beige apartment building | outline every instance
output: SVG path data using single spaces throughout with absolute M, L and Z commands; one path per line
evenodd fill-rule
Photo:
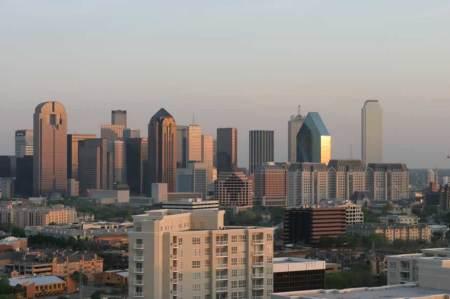
M 355 192 L 362 192 L 366 191 L 366 172 L 364 166 L 360 160 L 331 160 L 328 165 L 329 189 L 329 199 L 349 200 Z
M 425 224 L 412 225 L 402 224 L 386 224 L 369 223 L 365 224 L 358 224 L 352 225 L 347 228 L 347 232 L 351 234 L 366 236 L 376 235 L 380 235 L 385 237 L 388 241 L 392 242 L 397 240 L 410 241 L 425 241 L 430 242 L 432 235 L 430 226 Z
M 288 185 L 288 207 L 301 207 L 305 208 L 318 206 L 321 200 L 324 200 L 328 199 L 328 175 L 327 166 L 322 163 L 310 163 L 307 162 L 303 163 L 294 163 L 289 166 L 287 183 Z
M 214 210 L 196 210 L 192 211 L 174 210 L 153 210 L 141 215 L 134 216 L 134 231 L 129 233 L 129 298 L 162 299 L 160 298 L 181 299 L 251 298 L 266 299 L 271 297 L 273 284 L 273 228 L 243 227 L 224 227 L 224 211 Z
M 409 172 L 407 166 L 403 164 L 374 163 L 367 166 L 367 188 L 372 200 L 379 201 L 394 201 L 409 198 Z
M 28 226 L 45 226 L 51 224 L 69 224 L 77 221 L 77 214 L 75 208 L 58 205 L 51 207 L 17 207 L 9 205 L 0 207 L 0 224 L 11 224 L 18 227 L 24 228 Z

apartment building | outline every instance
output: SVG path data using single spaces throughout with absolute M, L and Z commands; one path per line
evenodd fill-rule
M 320 163 L 294 163 L 289 166 L 288 173 L 288 207 L 301 207 L 305 208 L 317 206 L 321 200 L 328 199 L 328 176 L 327 165 Z
M 0 224 L 11 224 L 18 227 L 24 228 L 27 226 L 45 226 L 51 224 L 69 224 L 77 221 L 77 213 L 75 208 L 71 207 L 66 207 L 62 205 L 57 205 L 50 207 L 20 206 L 16 206 L 9 204 L 8 205 L 0 207 Z
M 150 299 L 169 298 L 174 299 L 187 298 L 191 299 L 218 298 L 253 298 L 264 299 L 271 297 L 273 281 L 273 228 L 243 227 L 224 227 L 224 211 L 214 210 L 195 210 L 191 211 L 171 210 L 153 210 L 141 215 L 134 216 L 134 231 L 129 233 L 129 298 L 141 298 Z
M 285 207 L 287 199 L 287 165 L 283 163 L 279 163 L 267 162 L 255 168 L 254 178 L 255 177 L 255 201 L 258 205 L 273 207 Z
M 367 168 L 367 186 L 371 199 L 377 201 L 394 201 L 409 198 L 409 172 L 407 166 L 403 164 L 370 163 Z
M 362 192 L 366 191 L 366 173 L 365 168 L 361 160 L 330 160 L 328 167 L 328 172 L 329 184 L 328 186 L 330 199 L 345 200 L 349 200 L 355 192 Z
M 347 228 L 347 232 L 351 234 L 366 236 L 376 235 L 380 235 L 384 237 L 391 242 L 398 240 L 407 241 L 425 241 L 430 242 L 432 234 L 430 226 L 425 224 L 412 225 L 402 224 L 387 224 L 369 223 L 367 224 L 358 224 L 352 225 Z

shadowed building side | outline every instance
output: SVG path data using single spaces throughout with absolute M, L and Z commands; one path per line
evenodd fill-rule
M 165 109 L 161 108 L 151 119 L 148 125 L 148 140 L 152 141 L 148 145 L 149 171 L 149 184 L 156 183 L 168 183 L 168 192 L 174 192 L 176 187 L 176 165 L 177 161 L 176 148 L 176 136 L 177 128 L 175 120 Z

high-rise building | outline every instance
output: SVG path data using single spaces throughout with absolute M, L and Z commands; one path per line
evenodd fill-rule
M 300 107 L 299 105 L 299 110 L 297 114 L 298 115 L 292 115 L 289 121 L 288 122 L 288 161 L 292 163 L 297 161 L 297 136 L 304 121 L 304 117 L 301 115 L 300 111 Z
M 72 178 L 78 180 L 78 151 L 79 141 L 84 140 L 97 138 L 95 134 L 67 134 L 67 170 L 68 178 L 70 179 Z
M 125 128 L 127 128 L 127 111 L 125 110 L 113 110 L 111 114 L 111 124 L 114 125 L 120 125 L 124 127 Z
M 109 141 L 107 142 L 111 145 L 113 144 L 114 140 L 123 139 L 125 127 L 123 125 L 107 124 L 103 124 L 101 127 L 101 137 Z
M 197 124 L 191 124 L 187 126 L 177 126 L 177 168 L 186 168 L 189 161 L 190 162 L 202 162 L 202 138 L 201 127 Z
M 140 130 L 138 129 L 125 128 L 123 132 L 123 138 L 125 139 L 136 138 L 140 138 Z
M 367 165 L 367 188 L 371 199 L 377 201 L 394 201 L 404 199 L 409 199 L 410 196 L 409 191 L 409 172 L 407 167 L 405 164 L 395 163 L 373 163 Z
M 258 166 L 255 170 L 254 178 L 255 192 L 255 202 L 260 205 L 272 207 L 274 206 L 285 207 L 287 203 L 287 171 L 288 165 L 279 163 L 268 162 Z
M 325 200 L 328 199 L 328 176 L 327 165 L 320 163 L 294 163 L 289 166 L 287 184 L 287 199 L 289 207 L 301 207 L 306 208 L 318 206 L 321 200 Z
M 328 186 L 329 192 L 329 199 L 349 200 L 355 192 L 363 192 L 367 191 L 366 184 L 366 174 L 365 167 L 361 160 L 331 160 L 328 164 L 328 174 L 329 182 Z
M 66 193 L 67 189 L 67 115 L 64 107 L 61 103 L 54 101 L 40 103 L 36 108 L 34 114 L 34 124 L 33 128 L 34 146 L 34 165 L 33 169 L 34 173 L 34 191 L 35 195 L 48 194 L 53 192 Z
M 113 182 L 116 186 L 121 185 L 123 185 L 127 183 L 127 177 L 126 168 L 127 170 L 126 161 L 126 147 L 125 142 L 122 138 L 121 140 L 115 140 L 114 142 L 113 155 L 113 165 L 114 169 L 113 174 Z
M 25 156 L 21 158 L 16 158 L 16 176 L 15 185 L 14 189 L 15 195 L 23 196 L 24 197 L 28 197 L 32 196 L 33 192 L 33 156 Z
M 214 162 L 214 140 L 212 136 L 203 134 L 202 137 L 202 161 L 205 165 L 207 169 L 208 177 L 208 184 L 212 184 L 215 180 L 214 175 L 215 171 Z
M 242 172 L 240 171 L 236 171 L 232 172 L 221 172 L 218 177 L 215 190 L 216 198 L 219 202 L 222 207 L 231 208 L 242 208 L 251 207 L 253 204 L 253 181 Z
M 362 131 L 361 136 L 361 148 L 362 154 L 361 154 L 363 163 L 366 165 L 370 163 L 383 163 L 383 114 L 381 106 L 378 100 L 367 100 L 364 104 L 362 110 L 361 127 Z
M 177 168 L 177 175 L 176 192 L 193 192 L 201 194 L 202 198 L 206 200 L 208 193 L 208 177 L 207 166 L 202 162 L 189 162 L 187 168 Z
M 234 170 L 237 166 L 237 128 L 217 128 L 216 160 L 217 159 L 216 165 L 218 173 L 225 171 L 229 172 Z
M 78 156 L 79 162 L 78 166 L 79 176 L 79 189 L 82 194 L 86 194 L 88 189 L 111 189 L 112 187 L 108 179 L 109 170 L 112 164 L 108 150 L 107 139 L 98 138 L 96 139 L 87 139 L 79 141 Z
M 148 169 L 148 138 L 131 138 L 126 140 L 126 154 L 127 176 L 127 180 L 130 191 L 130 193 L 134 195 L 147 193 L 146 181 Z
M 307 115 L 303 123 L 297 136 L 297 162 L 305 162 L 322 163 L 327 164 L 331 158 L 331 137 L 318 112 L 309 112 Z
M 250 173 L 254 173 L 255 168 L 262 164 L 266 162 L 274 162 L 274 131 L 262 130 L 250 130 L 249 133 L 249 163 Z
M 177 128 L 175 120 L 164 108 L 161 108 L 151 119 L 148 125 L 149 155 L 149 183 L 167 183 L 169 192 L 175 191 L 176 185 L 176 164 L 177 160 L 176 141 L 176 130 Z
M 129 272 L 128 287 L 130 299 L 144 298 L 149 299 L 172 298 L 252 298 L 269 299 L 273 290 L 273 228 L 243 227 L 224 227 L 224 211 L 213 209 L 196 209 L 191 211 L 183 210 L 150 210 L 146 214 L 133 216 L 134 230 L 129 233 Z
M 427 172 L 427 186 L 430 186 L 432 184 L 439 184 L 439 170 L 437 169 L 428 169 Z
M 17 130 L 15 133 L 15 156 L 18 158 L 22 158 L 25 156 L 32 156 L 34 152 L 33 139 L 33 130 L 29 129 L 26 129 L 22 130 Z
M 324 237 L 334 237 L 345 234 L 346 230 L 346 212 L 344 208 L 293 208 L 285 210 L 284 229 L 284 242 L 288 244 L 294 244 L 300 242 L 311 243 L 315 243 Z

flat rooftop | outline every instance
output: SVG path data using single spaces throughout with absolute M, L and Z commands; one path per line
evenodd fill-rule
M 296 292 L 276 293 L 272 295 L 272 299 L 282 299 L 286 298 L 293 299 L 312 299 L 316 298 L 325 299 L 371 299 L 386 298 L 384 299 L 395 298 L 400 299 L 407 298 L 411 299 L 416 298 L 422 298 L 430 296 L 436 296 L 432 299 L 445 299 L 450 293 L 442 290 L 420 288 L 414 284 L 406 284 L 402 285 L 397 285 L 369 288 L 357 288 L 338 290 L 325 290 L 303 291 Z

